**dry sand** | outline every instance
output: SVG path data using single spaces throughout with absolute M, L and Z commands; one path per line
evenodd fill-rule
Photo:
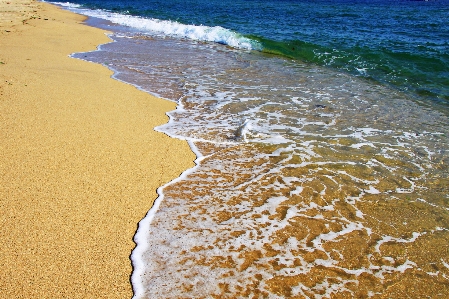
M 99 44 L 108 42 L 109 38 L 101 30 L 82 25 L 83 17 L 59 9 L 51 5 L 30 0 L 0 0 L 0 251 L 0 298 L 131 298 L 132 292 L 129 280 L 132 269 L 129 256 L 135 245 L 132 240 L 138 222 L 147 212 L 156 196 L 155 188 L 176 177 L 185 169 L 192 166 L 194 157 L 187 144 L 153 131 L 154 126 L 167 122 L 165 112 L 175 108 L 175 104 L 151 96 L 129 85 L 111 79 L 112 72 L 102 66 L 68 57 L 69 53 L 93 50 Z

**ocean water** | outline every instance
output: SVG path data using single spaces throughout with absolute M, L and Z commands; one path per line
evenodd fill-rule
M 140 224 L 134 239 L 137 245 L 132 253 L 134 298 L 447 298 L 449 294 L 449 46 L 449 1 L 263 0 L 120 1 L 75 0 L 58 5 L 90 17 L 88 24 L 109 30 L 115 42 L 101 46 L 98 51 L 73 54 L 77 58 L 104 64 L 115 71 L 114 77 L 148 92 L 178 103 L 177 110 L 168 113 L 171 121 L 154 129 L 187 141 L 197 156 L 196 166 L 158 190 L 159 198 Z

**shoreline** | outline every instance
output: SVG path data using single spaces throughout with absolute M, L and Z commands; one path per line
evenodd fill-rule
M 0 5 L 0 125 L 0 165 L 1 169 L 0 200 L 2 225 L 0 232 L 2 266 L 0 286 L 3 296 L 15 298 L 129 298 L 133 295 L 130 280 L 132 270 L 130 255 L 135 246 L 133 239 L 138 223 L 149 210 L 157 196 L 157 188 L 176 178 L 185 170 L 192 167 L 195 157 L 187 142 L 171 138 L 152 129 L 169 120 L 165 113 L 176 108 L 176 103 L 157 98 L 134 87 L 112 78 L 113 72 L 103 66 L 69 57 L 70 53 L 91 51 L 101 44 L 111 42 L 105 31 L 82 24 L 85 17 L 61 9 L 51 4 L 27 0 L 7 1 L 1 0 Z

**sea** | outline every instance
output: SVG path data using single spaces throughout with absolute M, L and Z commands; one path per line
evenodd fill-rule
M 74 53 L 72 57 L 102 64 L 113 70 L 115 79 L 131 84 L 144 91 L 177 103 L 177 109 L 168 113 L 169 121 L 155 128 L 148 128 L 188 142 L 196 157 L 195 166 L 157 190 L 159 196 L 145 218 L 141 220 L 134 238 L 136 246 L 131 255 L 134 298 L 449 298 L 449 1 L 360 0 L 72 0 L 68 2 L 52 2 L 68 10 L 88 16 L 87 24 L 108 30 L 113 41 L 87 53 Z

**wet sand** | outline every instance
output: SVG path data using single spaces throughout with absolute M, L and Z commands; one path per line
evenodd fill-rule
M 132 269 L 129 256 L 135 245 L 132 239 L 139 221 L 143 218 L 157 196 L 156 188 L 176 177 L 185 169 L 192 166 L 194 157 L 187 144 L 153 131 L 154 127 L 167 121 L 166 112 L 175 108 L 174 103 L 159 99 L 111 78 L 112 72 L 105 67 L 68 57 L 71 53 L 94 50 L 98 45 L 110 41 L 104 31 L 83 25 L 84 17 L 60 9 L 49 4 L 24 0 L 8 1 L 0 0 L 0 245 L 0 287 L 3 298 L 131 298 L 132 290 L 129 280 Z

